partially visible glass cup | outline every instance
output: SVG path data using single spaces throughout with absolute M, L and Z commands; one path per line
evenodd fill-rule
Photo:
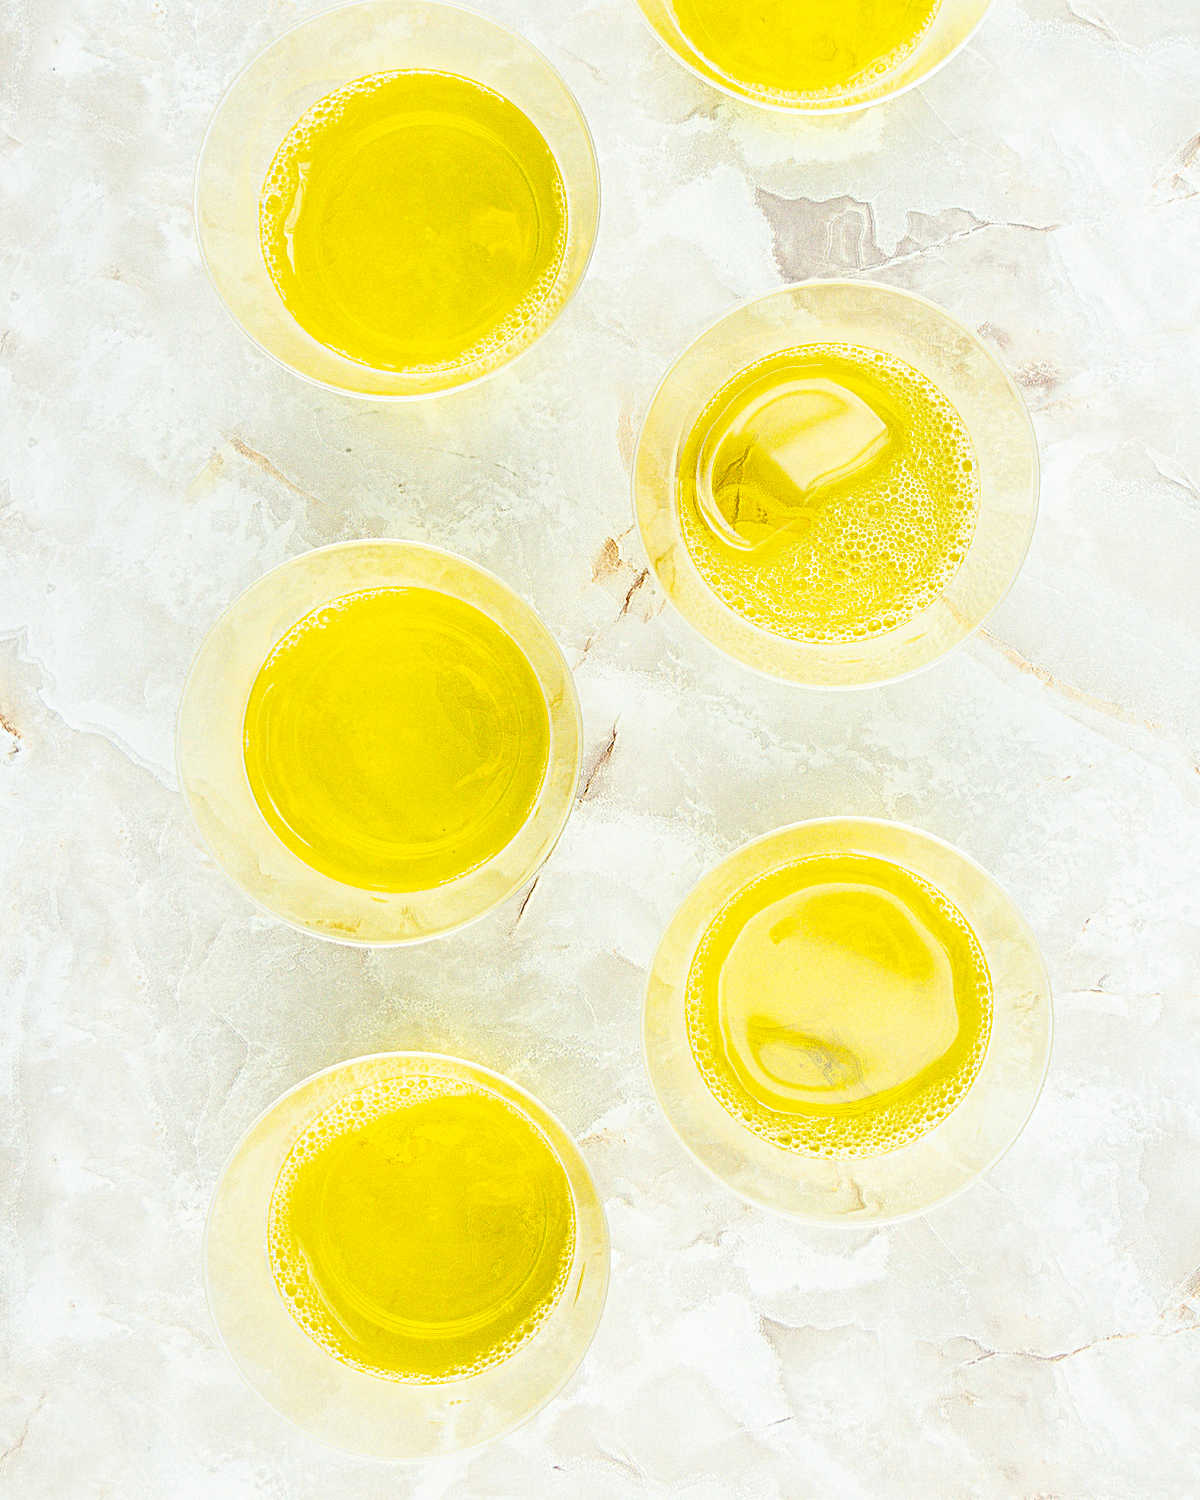
M 290 1089 L 251 1125 L 222 1169 L 208 1216 L 204 1245 L 204 1271 L 210 1309 L 221 1338 L 246 1381 L 278 1411 L 322 1442 L 358 1454 L 388 1460 L 419 1460 L 472 1447 L 496 1438 L 531 1417 L 563 1387 L 586 1353 L 601 1317 L 608 1284 L 609 1249 L 605 1214 L 589 1170 L 567 1130 L 538 1100 L 513 1082 L 473 1062 L 432 1053 L 396 1052 L 362 1057 L 330 1067 Z M 282 1168 L 307 1127 L 349 1101 L 396 1083 L 480 1093 L 502 1102 L 538 1132 L 562 1167 L 574 1212 L 573 1243 L 561 1290 L 535 1331 L 509 1355 L 466 1376 L 433 1381 L 390 1378 L 344 1363 L 311 1337 L 291 1311 L 277 1281 L 268 1244 L 269 1214 Z
M 1036 940 L 1009 896 L 972 859 L 937 837 L 901 824 L 863 817 L 829 817 L 778 829 L 743 846 L 709 871 L 690 892 L 667 928 L 652 965 L 645 999 L 644 1042 L 649 1073 L 658 1101 L 683 1146 L 715 1177 L 750 1202 L 810 1221 L 849 1226 L 892 1221 L 925 1211 L 960 1192 L 998 1161 L 1022 1132 L 1040 1095 L 1049 1062 L 1052 1028 L 1051 987 Z M 957 1102 L 920 1133 L 896 1131 L 893 1149 L 824 1149 L 788 1139 L 790 1118 L 781 1113 L 768 1130 L 750 1125 L 717 1096 L 727 1090 L 707 1077 L 694 1046 L 695 1010 L 689 1022 L 689 979 L 698 954 L 705 963 L 712 951 L 714 927 L 748 889 L 755 891 L 782 870 L 847 858 L 881 862 L 931 889 L 960 914 L 973 933 L 990 979 L 990 1018 L 982 1058 Z M 835 1033 L 799 1036 L 791 1025 L 778 1044 L 803 1048 L 807 1067 L 834 1069 Z M 764 986 L 758 1023 L 764 1033 L 785 1031 Z M 775 965 L 788 962 L 782 947 Z M 854 1035 L 848 1019 L 843 1039 Z
M 822 97 L 793 93 L 784 88 L 768 86 L 747 77 L 739 77 L 722 67 L 719 59 L 707 55 L 694 36 L 689 35 L 681 25 L 672 0 L 636 0 L 642 13 L 661 42 L 673 55 L 699 77 L 732 96 L 762 107 L 798 114 L 825 116 L 857 110 L 895 97 L 924 82 L 966 44 L 987 13 L 992 0 L 942 0 L 928 26 L 915 44 L 891 65 L 841 88 L 828 90 Z
M 581 761 L 582 721 L 571 672 L 557 644 L 533 609 L 489 571 L 439 548 L 400 540 L 369 540 L 336 544 L 295 557 L 260 578 L 225 611 L 204 640 L 185 684 L 176 733 L 179 780 L 201 836 L 229 877 L 263 909 L 317 936 L 352 945 L 402 945 L 444 935 L 481 917 L 512 895 L 533 876 L 556 844 L 573 805 Z M 298 856 L 269 825 L 251 786 L 245 759 L 244 727 L 250 694 L 265 660 L 293 627 L 324 606 L 368 590 L 427 589 L 467 604 L 487 617 L 513 642 L 530 667 L 544 700 L 549 739 L 545 771 L 527 819 L 507 844 L 484 863 L 451 880 L 428 889 L 393 890 L 361 888 L 331 877 Z
M 1040 459 L 1030 416 L 1012 379 L 979 337 L 945 310 L 918 295 L 877 282 L 814 279 L 742 304 L 713 323 L 684 350 L 662 379 L 645 417 L 633 467 L 634 514 L 652 571 L 670 601 L 689 624 L 731 658 L 766 674 L 812 688 L 860 688 L 905 677 L 933 663 L 974 631 L 1007 594 L 1027 554 L 1037 519 Z M 774 356 L 807 346 L 837 345 L 876 351 L 906 365 L 930 382 L 953 406 L 973 446 L 978 498 L 973 536 L 958 569 L 930 603 L 892 629 L 854 640 L 812 640 L 777 633 L 749 619 L 719 597 L 698 571 L 681 529 L 678 504 L 682 455 L 694 428 L 714 397 L 740 373 Z
M 301 22 L 278 38 L 243 69 L 218 104 L 202 147 L 196 172 L 195 217 L 202 256 L 218 293 L 237 322 L 261 349 L 303 378 L 343 393 L 382 401 L 419 398 L 471 384 L 508 364 L 544 334 L 580 285 L 592 253 L 599 214 L 599 181 L 590 133 L 572 93 L 545 57 L 521 36 L 470 10 L 429 0 L 360 0 Z M 422 70 L 459 76 L 489 88 L 519 108 L 541 133 L 557 163 L 566 197 L 566 243 L 552 285 L 515 332 L 471 361 L 433 368 L 377 369 L 347 357 L 313 338 L 288 311 L 268 272 L 260 240 L 260 195 L 273 158 L 294 124 L 316 102 L 358 78 L 400 70 Z

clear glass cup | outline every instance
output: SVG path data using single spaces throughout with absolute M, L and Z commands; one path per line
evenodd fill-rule
M 289 1090 L 252 1124 L 228 1160 L 217 1184 L 205 1231 L 204 1266 L 209 1305 L 221 1339 L 249 1385 L 296 1425 L 334 1447 L 382 1459 L 417 1460 L 471 1447 L 499 1436 L 528 1419 L 561 1389 L 583 1358 L 598 1325 L 607 1291 L 609 1252 L 605 1215 L 588 1168 L 566 1129 L 543 1105 L 514 1083 L 477 1064 L 432 1053 L 394 1052 L 358 1058 L 326 1069 Z M 561 1164 L 569 1185 L 575 1218 L 573 1250 L 565 1284 L 542 1322 L 508 1357 L 467 1377 L 430 1382 L 412 1382 L 368 1373 L 336 1358 L 302 1330 L 277 1287 L 269 1259 L 267 1237 L 269 1205 L 280 1169 L 303 1129 L 331 1107 L 373 1084 L 399 1078 L 432 1078 L 485 1091 L 512 1106 L 539 1130 Z
M 598 171 L 589 131 L 572 93 L 544 56 L 523 38 L 471 10 L 424 0 L 363 0 L 302 21 L 266 48 L 235 78 L 217 107 L 201 149 L 196 175 L 195 216 L 202 256 L 216 289 L 235 319 L 259 347 L 300 376 L 336 391 L 378 400 L 415 399 L 470 384 L 508 364 L 546 331 L 582 281 L 594 244 L 599 208 Z M 403 69 L 433 70 L 458 75 L 489 87 L 517 106 L 539 128 L 558 164 L 567 199 L 567 243 L 554 284 L 537 311 L 507 342 L 481 353 L 474 362 L 446 368 L 403 371 L 374 369 L 340 354 L 313 339 L 289 313 L 269 275 L 260 244 L 259 197 L 269 165 L 289 130 L 313 103 L 351 81 L 370 74 Z
M 817 280 L 794 285 L 737 307 L 702 332 L 668 370 L 652 400 L 640 436 L 633 473 L 635 515 L 649 563 L 665 594 L 686 621 L 727 655 L 766 674 L 811 688 L 857 688 L 899 679 L 929 665 L 974 631 L 1008 592 L 1028 552 L 1038 512 L 1039 454 L 1029 414 L 1011 378 L 977 336 L 943 309 L 914 294 L 871 281 Z M 895 356 L 928 378 L 956 408 L 975 449 L 980 495 L 974 536 L 965 559 L 939 596 L 913 617 L 886 633 L 852 641 L 823 643 L 791 639 L 755 625 L 718 598 L 698 572 L 681 533 L 677 505 L 680 451 L 709 401 L 733 377 L 757 361 L 803 344 L 851 344 Z
M 561 651 L 533 609 L 490 572 L 438 548 L 399 540 L 345 542 L 306 553 L 275 568 L 246 590 L 217 621 L 203 643 L 185 685 L 176 737 L 179 779 L 202 838 L 231 879 L 262 908 L 296 926 L 330 940 L 359 945 L 400 945 L 442 935 L 477 919 L 508 898 L 531 878 L 557 842 L 573 805 L 581 761 L 582 725 L 573 679 Z M 415 587 L 440 591 L 475 607 L 501 627 L 523 652 L 543 691 L 549 720 L 549 758 L 541 789 L 526 821 L 509 843 L 486 863 L 449 882 L 425 891 L 385 892 L 346 885 L 307 865 L 281 841 L 260 812 L 245 769 L 243 726 L 250 691 L 266 657 L 285 633 L 316 608 L 359 591 L 386 587 Z
M 795 97 L 730 76 L 705 54 L 680 27 L 672 0 L 636 0 L 656 36 L 676 58 L 701 78 L 732 96 L 760 106 L 786 112 L 822 116 L 857 110 L 895 97 L 925 81 L 965 45 L 987 13 L 992 0 L 943 0 L 921 41 L 890 70 L 820 99 Z
M 661 1107 L 682 1144 L 709 1172 L 750 1202 L 814 1222 L 854 1225 L 891 1221 L 922 1212 L 962 1190 L 998 1160 L 1020 1134 L 1040 1094 L 1049 1061 L 1052 1026 L 1051 988 L 1036 941 L 1013 902 L 975 862 L 942 840 L 901 824 L 862 817 L 837 817 L 803 822 L 771 833 L 740 848 L 701 878 L 668 926 L 653 963 L 645 1000 L 644 1041 L 649 1074 Z M 969 923 L 986 959 L 992 986 L 991 1030 L 980 1069 L 956 1106 L 940 1122 L 895 1149 L 875 1155 L 820 1155 L 778 1145 L 739 1122 L 711 1092 L 692 1051 L 685 1011 L 685 989 L 694 954 L 714 915 L 753 880 L 802 858 L 824 854 L 874 856 L 913 873 L 945 895 Z

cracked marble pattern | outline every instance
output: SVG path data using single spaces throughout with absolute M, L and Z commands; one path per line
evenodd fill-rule
M 404 411 L 343 400 L 306 387 L 260 357 L 224 316 L 200 269 L 189 226 L 191 168 L 210 107 L 240 62 L 321 0 L 8 0 L 0 6 L 0 578 L 0 898 L 3 902 L 0 1154 L 0 1494 L 24 1500 L 289 1500 L 294 1497 L 520 1500 L 1061 1497 L 1065 1500 L 1176 1500 L 1200 1494 L 1200 587 L 1200 9 L 1194 0 L 999 0 L 969 49 L 924 88 L 863 116 L 815 125 L 761 115 L 707 89 L 658 49 L 629 0 L 475 0 L 543 46 L 577 92 L 598 139 L 606 208 L 593 271 L 562 322 L 517 368 L 477 389 Z M 816 1233 L 742 1205 L 691 1165 L 654 1109 L 638 1051 L 640 989 L 660 931 L 692 881 L 725 851 L 778 823 L 837 809 L 911 820 L 963 846 L 1011 889 L 1042 940 L 1057 992 L 1058 1034 L 1047 1091 L 1028 1131 L 990 1178 L 943 1209 L 889 1230 Z M 1043 515 L 1028 566 L 985 632 L 924 676 L 870 694 L 809 697 L 725 664 L 664 610 L 631 531 L 627 473 L 640 416 L 666 363 L 712 317 L 795 276 L 867 274 L 926 294 L 981 330 L 1024 387 L 1044 453 Z M 538 1092 L 579 1134 L 608 1206 L 614 1249 L 611 1302 L 591 1354 L 563 1397 L 512 1438 L 482 1452 L 409 1472 L 338 1457 L 290 1429 L 242 1387 L 210 1330 L 198 1275 L 202 1219 L 219 1165 L 245 1125 L 282 1089 L 336 1058 L 407 1044 L 469 1053 Z M 534 886 L 471 932 L 411 953 L 340 951 L 256 915 L 198 849 L 174 785 L 172 722 L 185 669 L 207 625 L 230 597 L 283 557 L 343 537 L 391 534 L 437 541 L 494 568 L 537 604 L 575 665 L 588 728 L 583 795 L 562 844 Z

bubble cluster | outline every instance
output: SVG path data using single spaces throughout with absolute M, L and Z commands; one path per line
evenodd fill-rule
M 277 1175 L 268 1210 L 267 1247 L 273 1278 L 286 1307 L 307 1336 L 342 1364 L 382 1378 L 420 1384 L 465 1379 L 507 1359 L 534 1336 L 558 1302 L 567 1283 L 574 1258 L 575 1228 L 573 1199 L 563 1177 L 570 1218 L 559 1251 L 556 1275 L 547 1293 L 476 1359 L 450 1364 L 434 1375 L 418 1370 L 368 1363 L 350 1356 L 338 1334 L 337 1314 L 316 1282 L 296 1230 L 294 1204 L 298 1184 L 330 1148 L 371 1123 L 433 1101 L 455 1097 L 482 1101 L 505 1112 L 558 1162 L 552 1146 L 535 1122 L 512 1104 L 473 1082 L 422 1071 L 414 1071 L 372 1082 L 341 1099 L 306 1125 L 294 1142 Z
M 359 364 L 416 375 L 461 374 L 465 380 L 488 372 L 535 339 L 551 323 L 567 297 L 568 202 L 563 179 L 549 147 L 535 126 L 513 103 L 481 83 L 437 70 L 394 70 L 358 78 L 318 100 L 290 129 L 269 166 L 259 197 L 260 242 L 266 267 L 279 295 L 299 323 L 321 343 Z M 420 109 L 444 111 L 448 130 L 466 120 L 491 144 L 507 153 L 527 183 L 537 185 L 530 208 L 537 216 L 537 273 L 513 292 L 513 298 L 482 333 L 461 347 L 448 347 L 444 359 L 398 359 L 385 348 L 391 331 L 386 322 L 368 328 L 361 317 L 340 313 L 315 268 L 324 262 L 326 246 L 316 242 L 303 259 L 296 252 L 299 214 L 306 195 L 325 190 L 329 178 L 345 174 L 359 116 L 395 122 Z M 451 88 L 452 95 L 429 104 L 422 92 L 439 83 Z M 403 309 L 408 318 L 432 315 L 429 305 Z M 397 333 L 405 331 L 407 318 L 391 307 Z M 369 284 L 376 267 L 361 265 L 362 284 Z
M 843 343 L 802 345 L 767 357 L 741 371 L 711 398 L 682 447 L 677 467 L 677 511 L 682 538 L 702 579 L 720 600 L 755 626 L 788 639 L 812 643 L 852 642 L 882 635 L 913 620 L 944 591 L 968 554 L 974 534 L 980 499 L 977 461 L 970 437 L 954 405 L 928 378 L 907 363 L 884 352 Z M 720 425 L 732 421 L 749 395 L 777 382 L 781 392 L 806 374 L 840 384 L 870 406 L 891 430 L 890 445 L 866 468 L 816 494 L 804 521 L 748 552 L 729 547 L 705 520 L 700 455 L 711 448 Z
M 899 1149 L 944 1121 L 962 1100 L 979 1073 L 989 1043 L 992 1020 L 992 984 L 984 952 L 968 920 L 942 892 L 915 873 L 891 862 L 860 855 L 815 855 L 768 870 L 743 886 L 711 918 L 692 954 L 684 995 L 686 1027 L 694 1060 L 711 1094 L 738 1124 L 780 1149 L 829 1158 L 877 1156 Z M 812 1108 L 785 1110 L 767 1105 L 749 1091 L 731 1064 L 729 1043 L 722 1024 L 719 999 L 722 966 L 740 930 L 776 898 L 782 885 L 796 892 L 834 877 L 869 884 L 900 898 L 948 955 L 960 1028 L 951 1062 L 872 1103 L 870 1097 L 855 1111 Z M 852 1011 L 856 996 L 845 995 L 843 1004 Z

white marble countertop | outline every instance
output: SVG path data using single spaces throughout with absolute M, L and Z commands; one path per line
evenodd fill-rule
M 292 1497 L 530 1500 L 1006 1497 L 1150 1500 L 1200 1495 L 1200 6 L 1193 0 L 999 0 L 972 45 L 923 89 L 865 115 L 818 127 L 758 113 L 711 91 L 660 50 L 629 0 L 476 0 L 543 46 L 577 92 L 598 140 L 606 208 L 592 273 L 560 324 L 516 369 L 468 393 L 402 410 L 309 389 L 257 353 L 225 316 L 199 265 L 190 223 L 191 164 L 221 85 L 272 35 L 320 6 L 307 0 L 8 0 L 0 9 L 0 715 L 0 874 L 3 984 L 1 1494 L 27 1500 L 281 1500 Z M 637 1040 L 643 979 L 663 924 L 699 872 L 740 842 L 779 823 L 837 810 L 913 821 L 967 849 L 1013 892 L 1043 943 L 1056 988 L 1058 1033 L 1048 1086 L 1028 1131 L 992 1175 L 948 1206 L 890 1230 L 818 1233 L 744 1206 L 687 1159 L 652 1104 Z M 664 610 L 631 534 L 627 471 L 636 428 L 659 373 L 701 326 L 747 295 L 829 271 L 871 275 L 926 294 L 981 330 L 1026 390 L 1044 453 L 1043 514 L 1027 568 L 983 634 L 920 678 L 874 692 L 823 698 L 775 686 L 723 661 Z M 607 1205 L 614 1247 L 611 1301 L 591 1354 L 563 1396 L 509 1440 L 414 1471 L 346 1459 L 296 1433 L 244 1388 L 210 1328 L 198 1272 L 202 1220 L 220 1163 L 249 1120 L 287 1086 L 336 1058 L 415 1043 L 476 1056 L 538 1092 L 581 1138 Z M 529 901 L 420 951 L 358 952 L 311 940 L 255 913 L 198 847 L 173 778 L 173 717 L 189 657 L 225 602 L 274 562 L 334 539 L 389 534 L 438 541 L 492 567 L 537 604 L 575 665 L 588 734 L 581 804 Z

